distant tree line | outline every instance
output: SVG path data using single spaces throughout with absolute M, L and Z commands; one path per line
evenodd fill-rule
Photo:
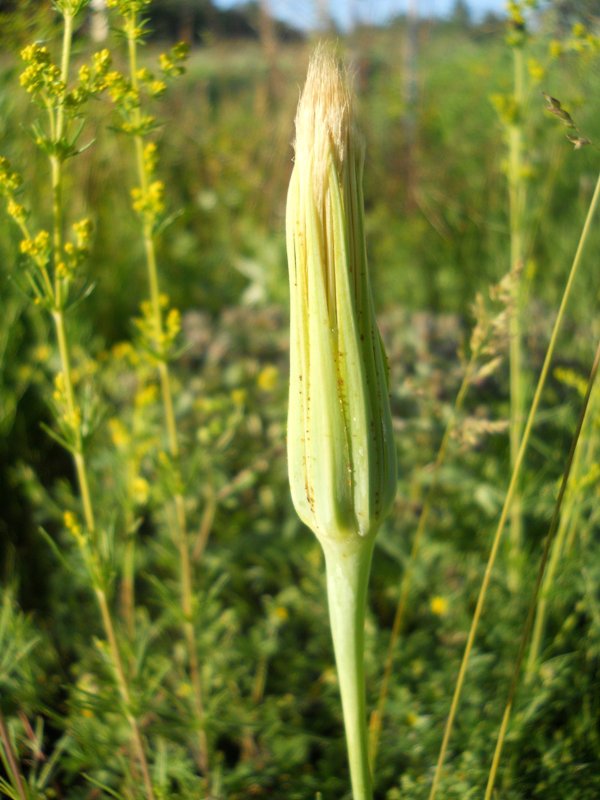
M 261 7 L 259 2 L 253 1 L 241 4 L 230 9 L 218 9 L 211 0 L 153 0 L 147 10 L 153 38 L 175 41 L 183 40 L 193 44 L 201 43 L 212 38 L 259 39 L 261 28 Z M 0 44 L 10 47 L 19 46 L 22 41 L 30 38 L 33 30 L 44 23 L 49 24 L 52 19 L 52 0 L 0 0 Z M 299 29 L 275 19 L 273 25 L 278 41 L 299 40 L 303 35 Z
M 201 41 L 207 37 L 226 38 L 260 38 L 261 10 L 258 2 L 248 2 L 230 9 L 219 9 L 209 0 L 154 0 L 150 6 L 149 13 L 153 30 L 158 38 L 187 41 L 191 43 Z M 278 39 L 284 41 L 302 38 L 300 32 L 291 26 L 279 21 L 275 21 L 275 27 Z
M 183 40 L 191 44 L 199 44 L 215 39 L 261 39 L 264 35 L 267 4 L 265 0 L 250 0 L 229 9 L 220 9 L 210 0 L 153 0 L 148 9 L 152 35 L 156 39 L 175 41 Z M 52 0 L 0 0 L 0 47 L 7 49 L 17 48 L 35 34 L 36 29 L 48 28 L 55 16 L 52 10 Z M 555 25 L 563 32 L 579 21 L 594 27 L 600 26 L 600 0 L 554 0 L 541 5 L 545 12 L 551 11 Z M 450 15 L 444 20 L 429 20 L 440 24 L 466 29 L 503 27 L 503 17 L 490 13 L 475 22 L 472 13 L 472 4 L 467 0 L 454 0 Z M 303 38 L 301 29 L 277 20 L 272 20 L 272 33 L 278 41 L 286 42 Z M 327 2 L 319 2 L 315 7 L 325 16 L 329 6 Z M 395 20 L 396 24 L 403 24 L 405 20 L 403 14 Z

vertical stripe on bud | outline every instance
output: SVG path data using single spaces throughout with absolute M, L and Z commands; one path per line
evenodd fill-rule
M 391 506 L 396 488 L 396 465 L 388 394 L 386 358 L 376 324 L 366 256 L 362 186 L 363 146 L 354 124 L 351 94 L 345 77 L 332 54 L 320 47 L 312 58 L 296 118 L 295 163 L 289 188 L 286 220 L 291 299 L 291 366 L 288 429 L 288 461 L 292 497 L 298 514 L 322 541 L 374 533 Z

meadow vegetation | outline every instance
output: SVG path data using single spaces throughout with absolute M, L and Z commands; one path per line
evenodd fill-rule
M 189 51 L 145 36 L 143 1 L 115 0 L 107 54 L 91 43 L 82 24 L 85 2 L 58 0 L 56 12 L 10 18 L 0 59 L 0 528 L 0 794 L 15 800 L 106 798 L 348 798 L 350 790 L 319 543 L 292 511 L 285 456 L 289 323 L 284 217 L 292 161 L 293 119 L 314 40 L 281 42 L 271 62 L 256 42 L 209 39 Z M 598 224 L 590 214 L 600 169 L 599 47 L 592 23 L 512 3 L 510 21 L 486 27 L 423 20 L 416 29 L 417 59 L 411 68 L 402 57 L 407 28 L 404 19 L 381 29 L 359 28 L 338 43 L 353 68 L 361 129 L 365 136 L 365 228 L 378 321 L 389 358 L 391 405 L 398 460 L 398 493 L 375 544 L 364 641 L 375 798 L 417 800 L 430 796 L 435 767 L 489 552 L 573 259 L 580 244 L 578 266 L 556 338 L 509 515 L 517 519 L 500 543 L 435 796 L 448 800 L 483 797 L 536 577 L 558 497 L 555 538 L 531 622 L 533 643 L 525 655 L 493 796 L 507 800 L 593 800 L 600 795 L 600 517 L 600 388 L 588 382 L 599 335 Z M 587 394 L 589 401 L 573 458 L 568 457 Z M 73 22 L 73 46 L 65 56 L 65 19 Z M 416 92 L 407 94 L 408 67 L 415 71 Z

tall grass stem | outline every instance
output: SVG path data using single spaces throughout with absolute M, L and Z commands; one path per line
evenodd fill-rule
M 515 119 L 509 129 L 509 159 L 508 163 L 510 231 L 510 254 L 513 277 L 512 302 L 510 322 L 510 413 L 509 428 L 511 469 L 515 466 L 522 436 L 524 415 L 524 386 L 522 340 L 523 288 L 525 184 L 523 174 L 523 114 L 525 95 L 525 72 L 523 46 L 514 46 L 513 51 Z M 517 482 L 510 510 L 511 551 L 510 556 L 510 571 L 515 583 L 522 536 L 522 503 Z
M 429 800 L 434 800 L 438 789 L 444 765 L 449 741 L 462 692 L 468 664 L 501 540 L 503 532 L 512 503 L 537 412 L 546 382 L 571 291 L 581 260 L 600 196 L 600 174 L 599 174 L 562 297 L 528 416 L 512 473 L 498 524 L 493 539 L 491 549 L 485 570 L 459 671 L 447 720 L 430 793 Z
M 471 353 L 457 394 L 452 412 L 447 424 L 432 468 L 431 481 L 419 517 L 408 562 L 401 582 L 399 598 L 395 613 L 387 651 L 377 704 L 370 717 L 369 730 L 369 757 L 371 769 L 375 768 L 385 709 L 393 667 L 395 653 L 402 628 L 406 608 L 412 585 L 414 570 L 438 486 L 439 471 L 445 460 L 451 436 L 458 416 L 463 406 L 479 353 L 479 349 Z
M 549 529 L 546 539 L 526 620 L 520 642 L 504 712 L 498 735 L 495 749 L 486 789 L 484 800 L 491 800 L 506 734 L 518 685 L 519 677 L 527 645 L 533 626 L 537 603 L 551 549 L 559 523 L 562 505 L 565 495 L 574 461 L 575 453 L 589 405 L 590 396 L 596 379 L 600 360 L 600 344 L 599 342 L 589 377 L 585 396 L 576 429 L 572 441 Z
M 577 502 L 580 490 L 577 484 L 582 475 L 581 470 L 589 466 L 589 459 L 594 457 L 594 414 L 600 410 L 598 402 L 600 396 L 596 393 L 590 400 L 590 406 L 585 427 L 586 435 L 582 434 L 581 439 L 573 458 L 572 476 L 568 492 L 563 504 L 564 508 L 553 544 L 538 602 L 526 667 L 526 679 L 531 680 L 534 676 L 543 640 L 549 593 L 560 564 L 562 556 L 570 552 L 573 537 L 579 527 L 581 519 L 581 504 Z

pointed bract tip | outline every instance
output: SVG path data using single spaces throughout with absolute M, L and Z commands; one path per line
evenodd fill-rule
M 295 149 L 297 162 L 306 160 L 311 164 L 315 180 L 322 176 L 329 158 L 333 155 L 337 166 L 341 166 L 347 156 L 352 123 L 352 109 L 351 94 L 347 73 L 341 66 L 333 48 L 324 44 L 319 44 L 312 55 L 309 65 L 305 85 L 299 101 L 296 118 L 296 136 Z

